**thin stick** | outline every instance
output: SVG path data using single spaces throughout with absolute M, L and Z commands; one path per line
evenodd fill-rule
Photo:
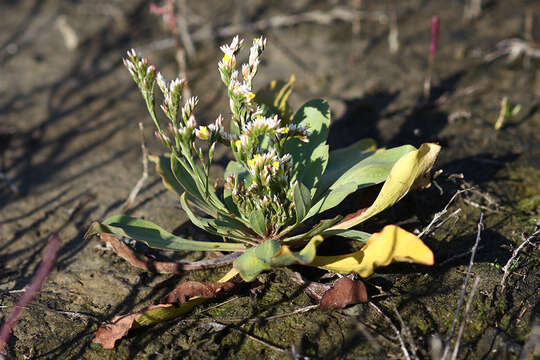
M 0 306 L 0 308 L 21 308 L 24 310 L 28 310 L 37 309 L 58 314 L 73 316 L 81 318 L 90 318 L 99 319 L 99 317 L 94 315 L 64 310 L 60 310 L 54 309 L 48 307 L 42 306 L 35 304 L 31 305 L 24 306 L 14 305 L 6 305 Z
M 287 350 L 272 344 L 264 340 L 253 335 L 242 329 L 234 327 L 231 328 L 245 335 L 252 340 L 275 351 L 283 353 L 289 353 L 289 351 Z
M 226 304 L 237 300 L 241 298 L 241 297 L 236 296 L 232 298 L 220 303 L 202 310 L 198 311 L 196 314 L 200 314 L 214 309 L 222 306 Z
M 470 307 L 473 299 L 476 293 L 477 288 L 480 278 L 476 277 L 473 283 L 471 291 L 465 307 L 464 313 L 461 324 L 458 333 L 451 360 L 456 360 L 459 349 L 460 342 L 468 316 L 470 311 Z
M 58 251 L 61 245 L 61 241 L 57 233 L 50 236 L 45 254 L 42 261 L 33 277 L 32 281 L 18 302 L 16 307 L 10 314 L 0 330 L 0 352 L 1 354 L 9 339 L 12 329 L 23 310 L 41 289 L 48 276 L 53 269 L 56 261 Z
M 312 310 L 315 309 L 319 308 L 319 304 L 315 304 L 317 305 L 310 305 L 305 307 L 299 308 L 291 312 L 287 313 L 279 314 L 267 317 L 266 317 L 262 320 L 272 320 L 276 319 L 290 316 L 295 314 L 307 312 Z
M 457 191 L 451 198 L 444 208 L 440 212 L 436 213 L 431 221 L 422 231 L 418 236 L 420 238 L 429 232 L 432 226 L 447 212 L 450 205 L 451 205 L 458 195 L 471 190 L 471 188 L 467 188 L 469 189 L 465 189 Z M 451 216 L 454 214 L 450 215 Z
M 166 4 L 160 8 L 154 4 L 150 4 L 150 11 L 155 14 L 162 15 L 164 21 L 167 25 L 170 31 L 173 36 L 172 41 L 176 51 L 175 55 L 178 68 L 178 74 L 180 79 L 187 79 L 187 63 L 186 54 L 182 45 L 182 35 L 176 21 L 175 10 L 173 0 L 166 0 Z M 191 96 L 190 86 L 186 83 L 183 88 L 182 94 L 185 99 L 189 99 Z M 191 39 L 188 34 L 187 38 L 190 44 L 193 45 Z
M 374 303 L 370 302 L 369 303 L 369 304 L 378 314 L 382 316 L 392 329 L 396 335 L 400 343 L 401 349 L 404 355 L 405 359 L 410 360 L 411 360 L 410 356 L 400 332 L 395 326 L 389 317 L 382 312 Z
M 459 254 L 453 256 L 441 262 L 436 266 L 441 267 L 447 264 L 448 263 L 460 258 L 464 257 L 470 254 L 472 250 L 472 249 L 466 252 Z M 485 247 L 484 246 L 478 246 L 478 247 L 477 251 Z
M 482 212 L 477 226 L 477 233 L 476 240 L 471 252 L 471 257 L 463 287 L 455 314 L 450 333 L 446 343 L 443 355 L 442 360 L 445 360 L 449 350 L 450 346 L 451 339 L 453 338 L 459 315 L 460 314 L 466 292 L 467 286 L 471 276 L 471 272 L 479 242 L 481 238 L 481 232 L 483 228 L 483 220 L 484 216 Z
M 397 308 L 393 303 L 392 306 L 394 312 L 400 323 L 401 328 L 401 332 L 403 332 L 409 343 L 412 353 L 413 357 L 417 360 L 419 359 L 416 351 L 417 347 L 415 342 L 408 327 L 404 322 Z
M 179 11 L 179 15 L 176 17 L 179 19 L 178 24 L 179 35 L 181 39 L 189 59 L 195 59 L 196 55 L 196 51 L 195 47 L 188 30 L 187 26 L 186 15 L 187 11 L 186 0 L 178 0 Z
M 141 177 L 136 184 L 130 193 L 127 199 L 122 206 L 122 212 L 124 212 L 130 208 L 133 204 L 137 195 L 139 193 L 148 177 L 148 152 L 144 136 L 144 127 L 142 122 L 139 122 L 140 137 L 142 153 L 143 173 Z
M 514 251 L 511 257 L 503 268 L 504 274 L 501 281 L 502 291 L 504 291 L 505 283 L 506 280 L 509 274 L 509 270 L 514 260 L 517 256 L 520 251 L 533 240 L 536 236 L 540 234 L 540 229 L 539 229 L 530 236 L 521 244 Z

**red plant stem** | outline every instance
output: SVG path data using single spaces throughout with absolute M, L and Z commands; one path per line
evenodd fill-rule
M 57 255 L 61 242 L 60 237 L 56 234 L 52 234 L 49 239 L 47 248 L 44 257 L 33 278 L 30 284 L 18 302 L 14 309 L 10 314 L 0 330 L 0 354 L 6 345 L 11 333 L 13 327 L 23 310 L 41 289 L 48 276 L 53 269 L 56 261 Z
M 431 41 L 430 52 L 428 62 L 428 68 L 426 76 L 424 83 L 424 97 L 426 100 L 429 98 L 431 90 L 431 80 L 435 57 L 437 50 L 439 30 L 439 16 L 433 16 L 431 24 Z
M 439 26 L 439 17 L 437 16 L 433 16 L 432 20 L 431 29 L 431 39 L 430 56 L 433 57 L 435 56 L 437 49 L 438 40 Z

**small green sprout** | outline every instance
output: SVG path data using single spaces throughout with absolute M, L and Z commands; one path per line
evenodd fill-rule
M 507 97 L 503 97 L 501 101 L 501 106 L 500 110 L 499 115 L 494 125 L 495 130 L 500 130 L 504 125 L 508 121 L 515 117 L 521 110 L 521 105 L 519 104 L 515 105 L 511 104 Z

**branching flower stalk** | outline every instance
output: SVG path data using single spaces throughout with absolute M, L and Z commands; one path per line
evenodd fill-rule
M 186 83 L 185 79 L 178 79 L 168 82 L 161 73 L 155 74 L 155 67 L 148 64 L 148 60 L 138 58 L 133 49 L 128 53 L 128 57 L 124 62 L 141 91 L 149 112 L 157 127 L 156 136 L 170 151 L 172 155 L 195 181 L 200 193 L 205 195 L 203 201 L 220 215 L 230 217 L 230 212 L 219 198 L 214 187 L 209 180 L 209 172 L 216 146 L 218 142 L 230 148 L 236 160 L 249 171 L 248 179 L 241 179 L 231 173 L 225 180 L 225 188 L 232 196 L 232 200 L 238 220 L 249 226 L 251 214 L 255 211 L 261 211 L 264 218 L 263 238 L 275 237 L 283 228 L 295 221 L 293 194 L 294 181 L 291 176 L 291 155 L 284 152 L 284 146 L 287 139 L 296 138 L 308 142 L 308 131 L 304 126 L 285 123 L 277 114 L 270 114 L 254 102 L 253 80 L 256 75 L 266 42 L 264 38 L 254 38 L 250 51 L 248 63 L 242 64 L 239 71 L 236 57 L 244 42 L 235 36 L 231 44 L 222 46 L 223 57 L 218 66 L 222 81 L 227 88 L 230 99 L 231 119 L 231 132 L 224 130 L 222 114 L 218 116 L 213 124 L 198 126 L 193 115 L 198 102 L 198 97 L 189 98 L 180 108 L 181 92 Z M 154 85 L 156 81 L 165 99 L 160 107 L 169 121 L 168 128 L 164 131 L 155 112 Z M 207 141 L 209 150 L 205 155 L 197 141 Z

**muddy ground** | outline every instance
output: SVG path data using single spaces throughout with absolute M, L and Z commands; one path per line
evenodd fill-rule
M 314 310 L 271 319 L 267 318 L 314 304 L 282 269 L 262 276 L 262 286 L 256 294 L 245 288 L 230 296 L 237 299 L 216 308 L 225 298 L 210 302 L 183 319 L 132 333 L 113 350 L 105 350 L 89 341 L 100 323 L 155 302 L 184 279 L 213 280 L 226 270 L 197 271 L 178 276 L 153 275 L 134 268 L 101 245 L 97 239 L 86 241 L 81 238 L 91 222 L 116 213 L 143 171 L 137 123 L 143 120 L 150 151 L 157 154 L 164 150 L 152 136 L 152 125 L 139 95 L 120 59 L 131 46 L 143 52 L 170 78 L 176 73 L 173 48 L 160 49 L 157 41 L 168 37 L 160 18 L 150 14 L 147 1 L 4 0 L 0 5 L 0 171 L 10 180 L 0 182 L 0 319 L 10 312 L 37 267 L 50 234 L 58 231 L 63 242 L 55 271 L 16 325 L 7 350 L 12 359 L 139 359 L 288 358 L 286 352 L 294 346 L 298 358 L 380 359 L 405 357 L 391 326 L 368 305 L 357 305 L 341 311 Z M 422 230 L 460 188 L 475 188 L 457 197 L 441 220 L 456 211 L 460 211 L 424 238 L 436 255 L 435 267 L 395 265 L 378 272 L 368 280 L 371 294 L 378 294 L 377 286 L 389 295 L 372 299 L 398 329 L 403 328 L 393 307 L 399 312 L 421 359 L 431 358 L 432 338 L 448 339 L 466 274 L 481 212 L 485 215 L 484 228 L 471 274 L 480 281 L 465 324 L 458 359 L 532 359 L 534 326 L 538 332 L 540 270 L 538 239 L 521 251 L 502 290 L 502 269 L 517 246 L 538 227 L 540 216 L 540 60 L 521 56 L 509 63 L 508 56 L 486 61 L 501 40 L 512 38 L 527 40 L 529 46 L 540 48 L 540 3 L 532 1 L 486 1 L 482 13 L 474 20 L 464 21 L 464 1 L 412 1 L 363 2 L 367 16 L 354 33 L 351 22 L 305 23 L 263 31 L 269 40 L 257 85 L 296 74 L 297 82 L 292 101 L 295 107 L 314 97 L 328 98 L 333 112 L 330 142 L 334 149 L 371 136 L 384 146 L 435 141 L 444 146 L 435 168 L 444 170 L 436 180 L 439 186 L 412 194 L 361 228 L 377 232 L 385 223 L 394 222 L 411 231 Z M 200 1 L 187 1 L 189 31 L 257 21 L 279 15 L 354 6 L 358 2 L 320 1 Z M 188 75 L 193 93 L 202 98 L 197 119 L 210 123 L 218 113 L 227 113 L 226 92 L 218 83 L 217 46 L 230 38 L 196 41 L 196 57 L 190 60 Z M 165 191 L 154 169 L 129 214 L 151 220 L 176 233 L 199 240 L 208 237 L 186 221 L 174 194 Z M 427 71 L 431 16 L 440 15 L 441 28 L 430 99 L 422 99 L 423 82 Z M 493 129 L 504 96 L 522 109 L 499 130 Z M 397 22 L 399 50 L 393 54 L 389 49 L 387 18 Z M 226 163 L 228 154 L 220 152 L 218 164 Z M 341 210 L 354 210 L 354 197 Z M 200 259 L 202 254 L 180 255 L 188 259 Z M 224 329 L 210 325 L 217 322 L 232 325 Z M 249 40 L 258 33 L 250 32 L 241 34 Z

